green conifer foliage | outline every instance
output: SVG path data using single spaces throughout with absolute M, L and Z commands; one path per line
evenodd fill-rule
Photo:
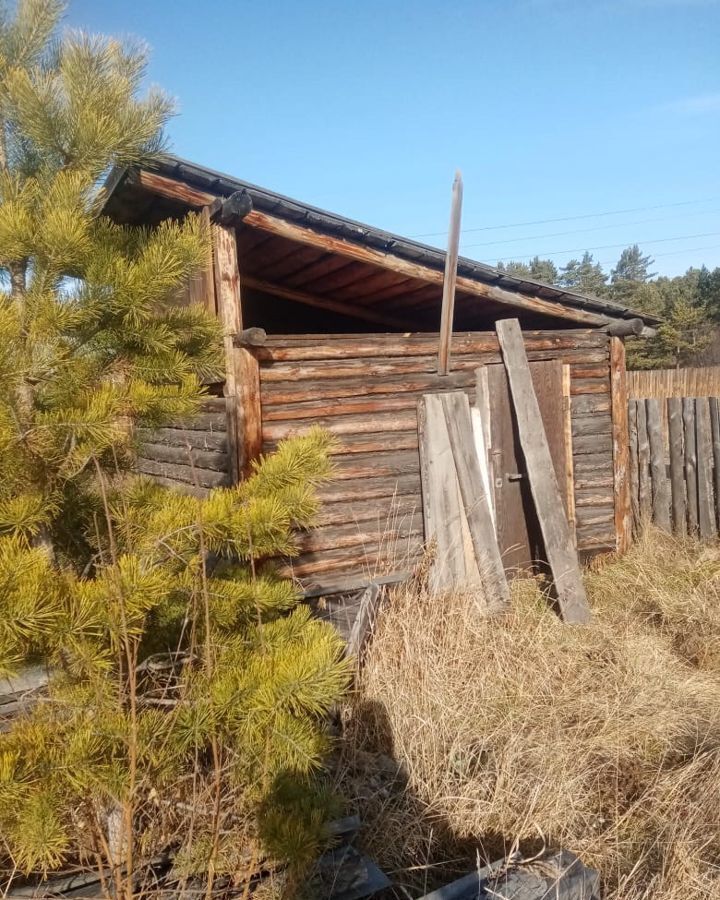
M 0 734 L 0 867 L 8 873 L 47 872 L 65 864 L 97 867 L 103 874 L 105 893 L 133 898 L 144 863 L 166 850 L 175 854 L 178 878 L 197 871 L 206 878 L 209 897 L 216 872 L 225 871 L 242 881 L 269 854 L 301 863 L 316 850 L 330 802 L 317 782 L 328 741 L 326 715 L 348 681 L 336 632 L 309 616 L 293 585 L 274 574 L 270 559 L 295 553 L 297 529 L 309 527 L 317 507 L 314 486 L 328 474 L 328 437 L 319 431 L 284 443 L 244 483 L 198 498 L 174 493 L 129 473 L 135 424 L 156 425 L 197 410 L 203 380 L 221 375 L 219 326 L 200 308 L 173 306 L 173 298 L 206 259 L 208 237 L 197 218 L 165 223 L 151 230 L 121 228 L 99 217 L 99 182 L 112 165 L 148 161 L 162 148 L 161 129 L 173 107 L 159 91 L 138 98 L 146 55 L 114 41 L 74 33 L 55 39 L 62 5 L 54 0 L 20 0 L 13 15 L 0 11 L 0 676 L 12 673 L 29 661 L 43 664 L 50 674 L 46 693 Z

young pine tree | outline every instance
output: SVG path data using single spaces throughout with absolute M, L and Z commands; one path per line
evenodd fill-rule
M 0 514 L 0 674 L 12 673 L 29 661 L 41 662 L 51 673 L 46 695 L 0 735 L 0 858 L 8 872 L 45 872 L 67 862 L 100 868 L 108 891 L 131 898 L 143 863 L 166 849 L 177 854 L 177 871 L 205 873 L 209 892 L 219 869 L 244 879 L 264 854 L 302 860 L 314 849 L 325 810 L 313 783 L 327 741 L 323 716 L 346 682 L 337 637 L 298 606 L 294 586 L 261 569 L 265 558 L 293 553 L 295 528 L 309 525 L 314 510 L 313 485 L 327 473 L 327 440 L 319 433 L 287 443 L 244 484 L 197 500 L 118 473 L 132 461 L 132 427 L 194 412 L 201 396 L 201 381 L 220 374 L 218 325 L 202 309 L 173 306 L 173 297 L 205 259 L 208 238 L 197 219 L 165 223 L 152 230 L 126 230 L 100 218 L 98 184 L 112 165 L 146 162 L 162 148 L 161 130 L 173 107 L 157 90 L 138 97 L 146 59 L 143 51 L 81 34 L 56 36 L 62 5 L 55 0 L 20 0 L 14 16 L 0 13 Z

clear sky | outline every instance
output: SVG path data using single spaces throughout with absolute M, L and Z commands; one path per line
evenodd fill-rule
M 94 31 L 142 37 L 153 49 L 149 77 L 178 98 L 180 114 L 168 128 L 173 152 L 207 166 L 374 225 L 443 245 L 454 170 L 460 168 L 464 181 L 462 253 L 487 262 L 549 255 L 560 265 L 587 248 L 609 269 L 624 245 L 636 241 L 656 258 L 654 269 L 663 274 L 678 274 L 691 265 L 720 266 L 720 0 L 361 0 L 71 0 L 67 23 Z

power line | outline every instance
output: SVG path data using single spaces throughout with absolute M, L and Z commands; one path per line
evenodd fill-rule
M 663 257 L 671 255 L 677 255 L 685 253 L 692 253 L 707 250 L 713 250 L 720 249 L 720 245 L 707 245 L 700 247 L 686 248 L 681 250 L 667 251 L 657 254 L 653 254 L 653 260 L 659 257 Z M 597 262 L 601 267 L 613 265 L 618 261 L 615 260 L 606 260 Z
M 537 256 L 543 258 L 569 253 L 577 253 L 596 250 L 624 248 L 628 246 L 628 242 L 623 242 L 617 244 L 590 246 L 563 249 L 551 251 L 542 251 L 530 254 L 510 256 L 498 259 L 497 262 L 516 261 L 527 259 L 531 259 Z M 653 244 L 714 236 L 720 235 L 720 232 L 708 232 L 703 233 L 655 239 L 636 240 L 631 243 L 635 244 Z
M 622 209 L 589 214 L 553 218 L 495 225 L 475 227 L 461 229 L 461 233 L 467 233 L 493 230 L 569 221 L 575 221 L 593 218 L 671 208 L 715 201 L 718 198 L 706 198 L 696 200 L 650 206 Z M 447 234 L 447 230 L 412 235 L 408 237 L 420 238 L 442 236 Z
M 580 234 L 609 229 L 627 227 L 644 224 L 663 222 L 668 221 L 668 216 L 659 218 L 639 220 L 630 222 L 614 223 L 583 229 L 575 229 L 552 233 L 538 234 L 516 238 L 496 240 L 495 241 L 466 244 L 461 244 L 464 250 L 472 248 L 498 245 L 561 236 Z M 717 213 L 718 210 L 705 211 L 711 213 Z

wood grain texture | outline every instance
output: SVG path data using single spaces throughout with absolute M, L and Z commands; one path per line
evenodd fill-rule
M 568 521 L 573 539 L 576 543 L 576 525 L 575 508 L 576 504 L 573 456 L 573 432 L 571 390 L 571 367 L 565 363 L 562 367 L 563 426 L 564 457 L 565 469 L 565 498 Z
M 628 399 L 628 413 L 630 461 L 629 473 L 631 508 L 633 528 L 633 533 L 636 537 L 639 532 L 640 522 L 639 497 L 638 438 L 637 413 L 637 401 L 633 399 Z M 614 483 L 614 471 L 613 473 L 613 485 Z
M 652 489 L 650 477 L 650 449 L 647 424 L 647 413 L 645 401 L 639 400 L 636 407 L 637 423 L 638 457 L 639 505 L 639 510 L 641 527 L 652 519 Z
M 618 337 L 610 337 L 610 376 L 613 458 L 615 485 L 614 516 L 616 536 L 616 545 L 618 552 L 625 553 L 631 541 L 632 527 L 629 476 L 629 434 L 627 412 L 627 388 L 625 346 L 623 340 Z
M 670 472 L 672 516 L 673 531 L 677 534 L 683 536 L 687 533 L 687 501 L 684 464 L 682 402 L 681 398 L 667 398 L 667 413 L 669 437 Z
M 434 545 L 434 557 L 430 574 L 430 587 L 433 592 L 440 592 L 480 581 L 473 559 L 467 557 L 463 541 L 463 506 L 454 459 L 447 428 L 441 395 L 428 395 L 418 400 L 418 432 L 425 540 L 430 545 Z
M 687 495 L 687 510 L 688 532 L 692 535 L 697 534 L 699 522 L 698 497 L 697 454 L 695 402 L 694 398 L 682 398 L 683 427 L 684 431 L 685 476 Z
M 443 376 L 448 375 L 449 369 L 455 302 L 455 293 L 462 207 L 463 185 L 461 175 L 457 172 L 453 183 L 449 229 L 448 234 L 448 247 L 445 258 L 437 366 L 438 375 Z
M 260 377 L 258 360 L 251 348 L 235 348 L 233 361 L 235 369 L 237 402 L 237 452 L 238 470 L 241 476 L 246 477 L 252 472 L 252 463 L 260 456 L 263 442 L 262 427 L 262 411 L 260 389 Z
M 470 533 L 477 566 L 484 589 L 486 603 L 490 609 L 504 608 L 509 602 L 510 594 L 494 527 L 489 496 L 483 484 L 482 472 L 476 451 L 468 398 L 464 393 L 439 394 L 442 405 L 461 497 Z
M 534 389 L 519 322 L 515 320 L 505 320 L 497 323 L 496 327 L 511 389 L 520 439 L 522 445 L 532 492 L 562 616 L 565 621 L 575 623 L 587 623 L 591 617 L 578 560 L 553 466 L 553 462 Z
M 713 460 L 712 437 L 709 401 L 708 397 L 697 397 L 696 402 L 697 468 L 698 496 L 698 523 L 701 538 L 708 540 L 717 536 L 717 528 L 713 480 Z
M 714 470 L 715 506 L 716 516 L 720 517 L 720 400 L 716 397 L 710 397 L 709 402 Z
M 665 461 L 665 445 L 662 424 L 661 404 L 659 398 L 650 398 L 645 401 L 650 457 L 650 467 L 652 487 L 652 518 L 655 525 L 666 531 L 670 532 L 670 484 L 668 480 Z
M 387 252 L 318 232 L 311 229 L 253 209 L 244 219 L 244 224 L 277 235 L 304 243 L 353 260 L 392 270 L 406 276 L 435 284 L 443 284 L 443 273 L 436 269 L 399 257 Z M 456 289 L 480 298 L 484 297 L 506 305 L 589 325 L 600 326 L 607 324 L 607 315 L 570 308 L 558 302 L 543 299 L 539 297 L 515 293 L 504 289 L 491 286 L 471 278 L 457 276 Z
M 223 327 L 223 342 L 225 357 L 225 372 L 226 376 L 224 388 L 228 432 L 228 447 L 230 458 L 230 473 L 234 484 L 239 480 L 241 469 L 240 456 L 240 442 L 238 428 L 238 397 L 233 336 L 242 330 L 242 316 L 240 298 L 240 287 L 236 240 L 234 229 L 213 224 L 212 230 L 214 269 L 215 295 L 218 314 Z

